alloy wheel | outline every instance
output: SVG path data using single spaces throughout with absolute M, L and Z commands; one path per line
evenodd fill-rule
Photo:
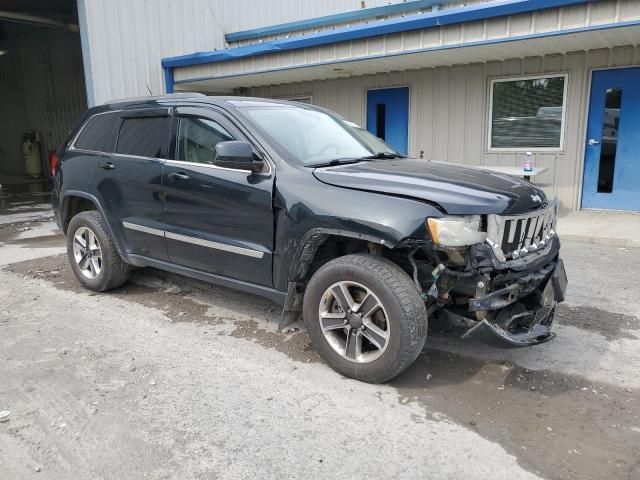
M 80 227 L 75 232 L 73 240 L 73 250 L 74 258 L 79 269 L 86 278 L 93 279 L 99 275 L 102 269 L 102 253 L 100 245 L 96 236 L 93 231 L 86 227 Z
M 333 350 L 346 360 L 358 363 L 369 363 L 379 358 L 385 351 L 389 342 L 390 332 L 389 320 L 385 308 L 377 296 L 367 287 L 357 282 L 349 281 L 341 281 L 330 286 L 321 297 L 319 309 L 319 320 L 322 333 Z

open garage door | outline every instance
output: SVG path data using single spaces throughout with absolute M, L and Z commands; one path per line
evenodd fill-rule
M 87 104 L 80 39 L 75 0 L 7 0 L 0 3 L 0 181 L 3 191 L 49 191 L 49 153 L 57 148 L 80 115 L 86 110 Z

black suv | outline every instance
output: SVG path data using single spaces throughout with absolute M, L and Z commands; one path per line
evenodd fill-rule
M 557 208 L 538 187 L 517 178 L 450 164 L 403 157 L 370 133 L 330 111 L 299 103 L 264 99 L 180 94 L 119 101 L 90 109 L 60 147 L 54 180 L 53 204 L 59 225 L 66 234 L 69 259 L 77 279 L 90 290 L 105 291 L 125 283 L 132 267 L 154 267 L 264 296 L 283 306 L 281 327 L 302 316 L 310 339 L 324 359 L 340 373 L 369 382 L 382 382 L 395 376 L 411 364 L 423 348 L 427 334 L 427 316 L 447 316 L 468 327 L 464 335 L 502 346 L 528 346 L 550 340 L 555 304 L 563 299 L 567 283 L 555 228 Z

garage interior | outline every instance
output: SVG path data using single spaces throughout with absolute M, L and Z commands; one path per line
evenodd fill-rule
M 0 4 L 0 195 L 8 190 L 30 192 L 49 191 L 50 173 L 49 156 L 60 144 L 79 117 L 87 109 L 87 103 L 76 0 L 5 0 Z

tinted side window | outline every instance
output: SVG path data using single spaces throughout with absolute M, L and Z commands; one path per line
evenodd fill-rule
M 119 119 L 119 113 L 106 113 L 104 114 L 98 114 L 91 117 L 82 129 L 75 143 L 75 148 L 100 152 L 105 152 L 109 153 L 113 151 L 115 135 L 115 127 L 116 123 Z
M 164 157 L 165 148 L 168 140 L 170 121 L 169 117 L 145 117 L 141 118 L 123 118 L 118 137 L 116 153 L 147 157 L 160 158 Z
M 233 136 L 222 126 L 218 123 L 209 119 L 194 117 L 180 117 L 178 127 L 177 147 L 176 152 L 176 160 L 198 163 L 213 163 L 215 156 L 215 148 L 217 144 L 221 142 L 234 140 Z

